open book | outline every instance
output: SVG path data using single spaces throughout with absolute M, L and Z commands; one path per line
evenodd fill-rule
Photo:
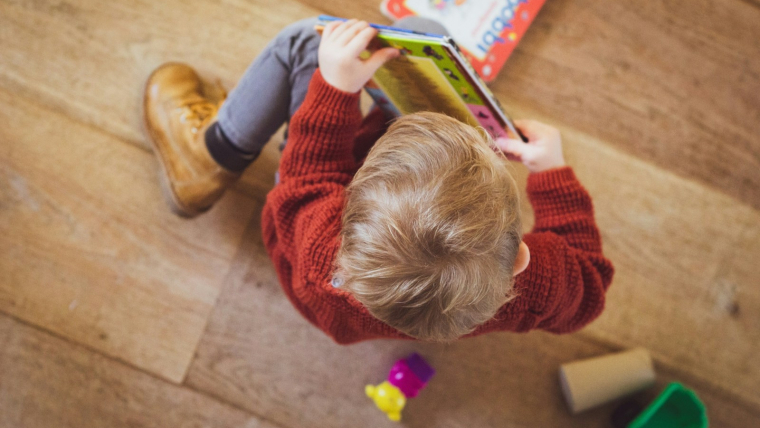
M 495 138 L 500 137 L 520 138 L 519 134 L 498 101 L 478 75 L 450 37 L 436 34 L 422 33 L 380 25 L 370 24 L 379 31 L 377 36 L 371 44 L 370 50 L 390 46 L 400 50 L 402 55 L 388 62 L 377 71 L 365 89 L 383 111 L 390 117 L 424 111 L 438 112 L 448 115 L 468 124 L 482 127 Z M 343 19 L 322 15 L 320 19 L 322 28 L 327 22 Z

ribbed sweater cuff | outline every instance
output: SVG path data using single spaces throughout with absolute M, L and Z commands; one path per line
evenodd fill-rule
M 281 164 L 281 178 L 316 173 L 345 172 L 355 168 L 356 163 L 353 156 L 354 138 L 362 119 L 359 107 L 360 92 L 348 93 L 337 89 L 327 83 L 317 68 L 312 78 L 304 102 L 292 119 L 289 128 L 289 142 L 285 150 Z
M 541 192 L 556 189 L 577 183 L 578 181 L 571 167 L 565 165 L 564 167 L 556 168 L 536 173 L 529 174 L 527 186 L 529 192 Z
M 319 68 L 315 72 L 309 85 L 308 94 L 313 101 L 318 101 L 318 105 L 322 105 L 329 106 L 334 113 L 345 113 L 352 112 L 357 108 L 361 91 L 350 93 L 337 89 L 325 81 Z
M 580 214 L 584 215 L 593 214 L 593 209 L 590 197 L 576 177 L 573 170 L 569 167 L 563 167 L 529 175 L 527 186 L 528 195 L 534 209 L 536 228 L 550 227 L 557 217 Z

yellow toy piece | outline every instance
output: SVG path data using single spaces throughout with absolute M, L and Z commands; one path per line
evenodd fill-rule
M 372 398 L 379 409 L 387 414 L 388 418 L 393 421 L 400 421 L 401 417 L 401 412 L 406 403 L 406 398 L 402 392 L 395 386 L 386 381 L 376 386 L 370 385 L 365 386 L 365 392 L 368 397 Z

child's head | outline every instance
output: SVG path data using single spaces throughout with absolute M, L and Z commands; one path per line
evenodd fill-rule
M 491 139 L 483 132 L 444 115 L 433 113 L 406 115 L 397 120 L 376 144 L 348 187 L 341 234 L 342 241 L 336 264 L 344 286 L 377 318 L 408 335 L 425 340 L 448 341 L 470 332 L 477 326 L 492 318 L 500 307 L 512 297 L 513 269 L 521 241 L 521 229 L 517 188 L 504 159 L 494 151 Z

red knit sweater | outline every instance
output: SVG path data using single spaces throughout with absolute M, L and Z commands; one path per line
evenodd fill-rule
M 352 179 L 368 149 L 385 130 L 383 116 L 377 112 L 363 120 L 358 106 L 359 95 L 342 92 L 326 84 L 318 69 L 312 80 L 304 103 L 290 121 L 288 143 L 283 153 L 279 170 L 280 183 L 268 194 L 262 217 L 263 236 L 267 250 L 275 266 L 284 291 L 292 303 L 309 321 L 332 337 L 336 342 L 344 344 L 375 338 L 410 338 L 375 318 L 349 293 L 331 285 L 334 261 L 340 242 L 339 234 L 344 203 L 344 188 Z M 529 175 L 527 190 L 535 213 L 535 225 L 532 232 L 523 236 L 532 254 L 528 268 L 516 277 L 515 286 L 519 296 L 502 307 L 493 319 L 478 327 L 471 335 L 495 331 L 526 331 L 537 328 L 557 333 L 571 332 L 579 329 L 597 317 L 603 309 L 605 293 L 613 277 L 613 266 L 603 255 L 599 232 L 595 224 L 591 199 L 570 168 L 566 167 Z

